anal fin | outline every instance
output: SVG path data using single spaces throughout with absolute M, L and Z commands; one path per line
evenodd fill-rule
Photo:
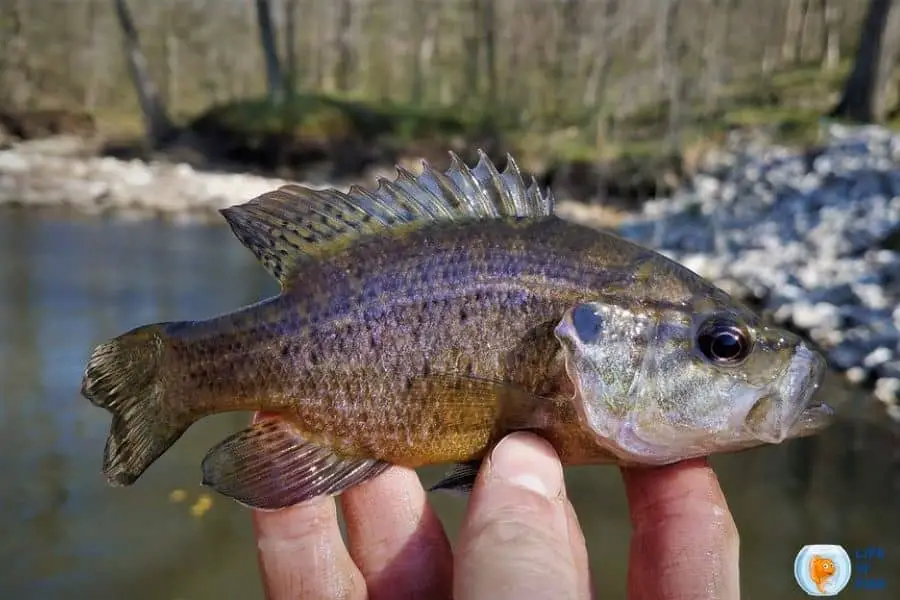
M 340 457 L 328 448 L 306 441 L 291 423 L 279 418 L 270 418 L 259 422 L 225 439 L 208 452 L 202 464 L 203 484 L 244 505 L 257 509 L 274 510 L 298 504 L 317 497 L 335 495 L 376 476 L 389 467 L 389 463 L 373 459 Z
M 470 493 L 474 485 L 482 461 L 476 460 L 457 464 L 437 483 L 429 488 L 428 492 L 441 491 L 462 495 L 466 495 Z

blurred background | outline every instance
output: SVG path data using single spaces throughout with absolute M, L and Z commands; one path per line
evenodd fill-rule
M 743 597 L 773 599 L 804 597 L 793 578 L 793 556 L 805 544 L 834 543 L 882 557 L 854 563 L 854 577 L 842 598 L 896 597 L 900 588 L 900 139 L 900 0 L 158 0 L 0 0 L 0 416 L 0 598 L 181 599 L 262 598 L 247 511 L 199 487 L 199 463 L 209 446 L 245 424 L 247 415 L 223 415 L 199 423 L 132 488 L 109 489 L 99 470 L 110 417 L 77 395 L 84 363 L 95 344 L 145 322 L 209 317 L 274 294 L 278 288 L 217 217 L 216 209 L 244 201 L 287 180 L 341 188 L 391 175 L 394 163 L 416 169 L 423 158 L 443 168 L 452 149 L 471 163 L 480 147 L 501 165 L 507 153 L 557 195 L 561 216 L 619 232 L 684 262 L 779 322 L 807 335 L 827 351 L 833 369 L 821 394 L 840 412 L 837 424 L 818 437 L 712 459 L 741 532 Z M 570 489 L 588 540 L 599 597 L 624 598 L 629 526 L 623 488 L 614 468 L 570 469 Z M 454 535 L 464 506 L 459 498 L 433 495 L 441 516 Z M 423 470 L 426 483 L 435 482 L 444 469 Z

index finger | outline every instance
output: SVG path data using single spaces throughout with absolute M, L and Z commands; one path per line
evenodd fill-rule
M 697 598 L 715 600 L 737 600 L 739 596 L 739 539 L 737 530 L 716 476 L 706 459 L 694 459 L 663 467 L 622 469 L 631 514 L 632 534 L 629 557 L 628 591 L 631 600 L 651 599 L 678 600 Z

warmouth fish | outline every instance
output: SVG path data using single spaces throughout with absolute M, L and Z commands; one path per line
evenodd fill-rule
M 275 414 L 229 437 L 210 450 L 202 464 L 203 483 L 247 506 L 273 510 L 324 495 L 334 495 L 378 475 L 390 465 L 457 464 L 434 489 L 468 490 L 480 460 L 500 436 L 514 430 L 535 430 L 556 448 L 565 464 L 656 465 L 813 434 L 826 425 L 831 409 L 811 399 L 826 370 L 823 357 L 793 333 L 764 324 L 754 313 L 682 265 L 614 235 L 555 217 L 552 195 L 525 181 L 511 156 L 502 174 L 481 151 L 473 169 L 454 156 L 446 173 L 428 166 L 417 176 L 399 167 L 395 180 L 381 179 L 374 192 L 355 186 L 347 193 L 288 185 L 221 212 L 236 236 L 281 284 L 280 295 L 208 320 L 145 324 L 95 348 L 82 381 L 82 395 L 113 414 L 102 467 L 111 486 L 132 485 L 198 418 L 224 411 L 264 411 Z

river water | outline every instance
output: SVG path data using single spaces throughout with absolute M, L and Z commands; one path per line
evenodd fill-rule
M 70 598 L 156 600 L 261 599 L 248 511 L 218 496 L 204 497 L 199 482 L 199 463 L 209 447 L 247 422 L 247 414 L 221 415 L 196 424 L 133 488 L 107 488 L 99 469 L 110 416 L 78 396 L 78 386 L 89 351 L 95 344 L 137 325 L 155 321 L 200 318 L 227 311 L 274 293 L 277 287 L 225 227 L 170 225 L 157 222 L 131 223 L 27 216 L 0 212 L 0 532 L 0 598 L 20 600 Z M 846 407 L 846 416 L 821 436 L 713 459 L 741 534 L 743 598 L 770 600 L 805 597 L 792 579 L 794 554 L 806 543 L 839 543 L 851 550 L 879 546 L 885 559 L 872 563 L 869 580 L 886 585 L 882 592 L 857 590 L 852 582 L 841 598 L 900 598 L 900 438 L 880 418 L 865 394 L 831 378 L 823 394 Z M 626 502 L 617 470 L 610 468 L 581 468 L 568 471 L 569 488 L 586 534 L 600 598 L 623 598 L 629 531 Z M 456 531 L 464 502 L 459 498 L 437 494 L 432 499 L 452 534 Z M 443 469 L 422 472 L 431 483 Z

